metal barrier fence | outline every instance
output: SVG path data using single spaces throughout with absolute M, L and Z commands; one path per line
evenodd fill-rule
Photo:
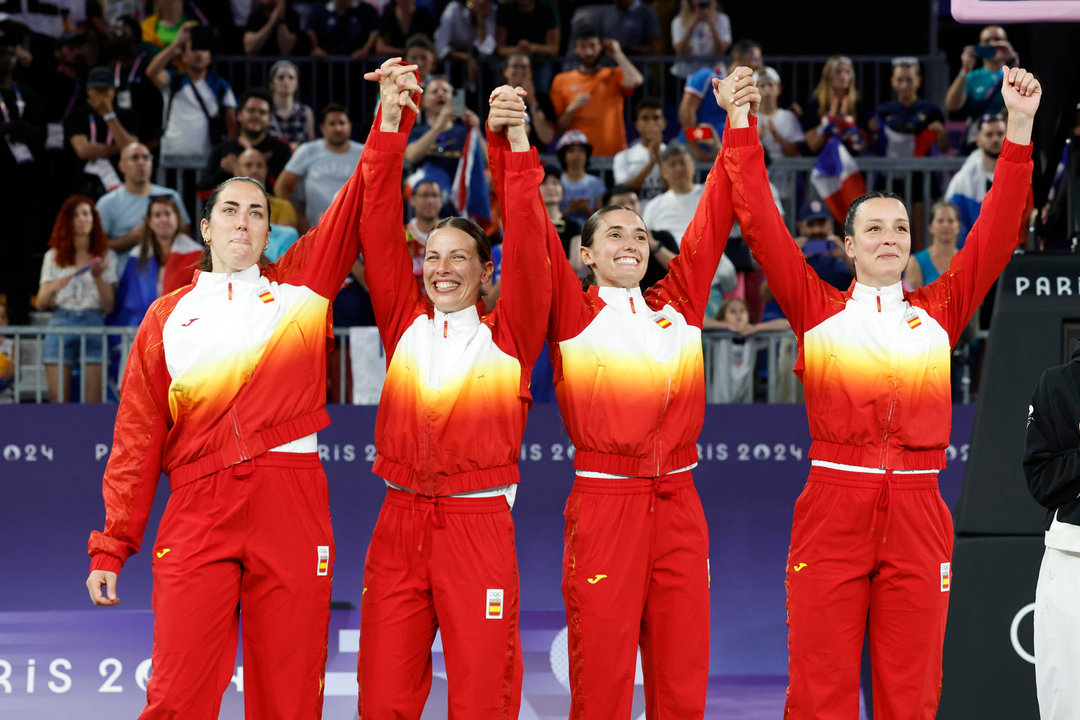
M 15 348 L 15 370 L 10 401 L 41 404 L 49 400 L 42 351 L 45 335 L 79 336 L 79 359 L 74 366 L 82 380 L 73 396 L 77 402 L 116 402 L 126 360 L 137 329 L 133 327 L 69 328 L 38 326 L 12 326 L 3 328 L 4 335 L 13 337 Z M 767 369 L 767 402 L 797 402 L 795 395 L 784 396 L 783 374 L 789 375 L 794 359 L 794 335 L 790 332 L 767 332 L 754 335 L 765 357 L 764 365 Z M 725 331 L 710 330 L 704 333 L 703 348 L 705 352 L 707 397 L 712 401 L 716 397 L 717 373 L 724 370 L 714 362 L 719 347 L 738 339 L 738 335 Z M 102 374 L 108 381 L 103 383 L 102 398 L 86 398 L 85 385 L 87 341 L 99 338 L 110 351 L 103 353 Z M 338 386 L 332 394 L 333 398 L 349 400 L 346 390 L 350 372 L 348 352 L 335 353 L 332 361 L 337 363 L 335 377 L 339 378 Z M 335 338 L 343 351 L 349 348 L 349 328 L 335 328 Z
M 331 101 L 346 105 L 354 115 L 354 122 L 366 126 L 373 116 L 377 95 L 374 84 L 363 80 L 364 72 L 376 69 L 385 58 L 380 56 L 358 61 L 346 56 L 330 56 L 323 58 L 289 57 L 299 68 L 301 99 L 317 108 Z M 699 68 L 729 64 L 726 57 L 690 57 L 671 55 L 630 56 L 630 60 L 642 71 L 646 81 L 637 97 L 651 96 L 678 103 L 686 79 L 672 74 L 670 69 L 678 62 Z M 828 55 L 780 55 L 766 54 L 766 64 L 777 69 L 784 83 L 781 106 L 797 103 L 805 106 L 819 80 Z M 892 55 L 850 55 L 854 66 L 856 84 L 863 109 L 868 113 L 893 96 L 889 79 L 892 72 Z M 214 71 L 232 84 L 237 95 L 248 89 L 267 85 L 269 68 L 280 58 L 239 55 L 221 55 L 214 58 Z M 456 87 L 468 87 L 476 98 L 486 98 L 492 89 L 502 83 L 503 60 L 491 60 L 470 78 L 464 62 L 438 61 L 431 72 L 447 75 Z M 945 54 L 913 56 L 921 63 L 925 96 L 936 101 L 944 97 L 948 84 L 948 64 Z M 545 90 L 554 74 L 577 67 L 574 57 L 531 57 L 534 79 L 541 92 Z M 632 103 L 627 102 L 626 111 L 629 123 Z

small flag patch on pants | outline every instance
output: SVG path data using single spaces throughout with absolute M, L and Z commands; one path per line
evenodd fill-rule
M 947 592 L 950 590 L 951 578 L 951 574 L 950 563 L 946 562 L 947 563 L 941 563 L 940 570 L 941 592 Z
M 269 303 L 275 300 L 274 296 L 273 296 L 268 289 L 259 294 L 258 298 L 265 303 Z
M 317 566 L 317 576 L 328 576 L 329 556 L 329 546 L 317 546 L 317 555 L 318 559 Z
M 485 617 L 488 619 L 501 619 L 503 616 L 503 605 L 504 593 L 503 589 L 487 589 L 486 608 L 486 613 Z

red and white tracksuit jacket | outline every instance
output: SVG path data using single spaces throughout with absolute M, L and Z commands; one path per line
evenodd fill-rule
M 450 718 L 515 718 L 520 704 L 522 665 L 518 626 L 518 582 L 512 523 L 507 497 L 449 497 L 517 484 L 520 444 L 531 399 L 529 388 L 531 369 L 543 343 L 550 296 L 550 279 L 544 242 L 533 236 L 546 214 L 538 189 L 542 176 L 535 150 L 510 156 L 500 178 L 522 202 L 518 213 L 505 217 L 501 295 L 490 314 L 480 304 L 449 314 L 438 311 L 417 285 L 402 228 L 399 184 L 406 139 L 400 134 L 372 133 L 365 148 L 364 171 L 368 179 L 363 224 L 376 231 L 366 238 L 363 249 L 372 304 L 389 363 L 376 423 L 374 473 L 403 490 L 391 487 L 372 538 L 365 566 L 359 661 L 360 714 L 365 720 L 420 717 L 431 683 L 431 644 L 437 627 L 441 629 L 450 690 Z
M 804 382 L 814 464 L 805 490 L 796 503 L 787 575 L 789 617 L 790 683 L 786 718 L 856 718 L 863 631 L 869 611 L 875 718 L 934 718 L 940 692 L 942 647 L 951 574 L 952 522 L 937 489 L 936 471 L 944 467 L 951 423 L 950 352 L 984 296 L 1010 259 L 1031 181 L 1031 147 L 1005 143 L 980 217 L 947 271 L 937 281 L 909 294 L 898 284 L 878 289 L 856 283 L 844 293 L 821 281 L 806 263 L 773 206 L 754 119 L 750 128 L 726 130 L 722 155 L 733 184 L 733 199 L 742 231 L 796 335 L 800 351 L 794 370 Z
M 643 294 L 638 288 L 594 287 L 583 293 L 578 277 L 568 263 L 556 231 L 545 215 L 544 224 L 552 270 L 552 300 L 548 339 L 556 392 L 564 423 L 575 448 L 574 465 L 578 474 L 566 507 L 563 591 L 568 613 L 572 718 L 630 718 L 636 650 L 641 645 L 649 717 L 701 718 L 704 711 L 709 656 L 708 535 L 704 515 L 689 471 L 698 461 L 696 444 L 703 422 L 705 397 L 701 329 L 713 277 L 732 226 L 729 179 L 718 167 L 707 178 L 705 192 L 665 278 Z M 514 210 L 521 201 L 510 193 L 500 206 Z M 504 152 L 494 141 L 489 147 L 493 158 Z
M 143 717 L 216 718 L 222 692 L 233 674 L 239 603 L 244 613 L 245 702 L 248 714 L 261 717 L 317 718 L 321 713 L 333 548 L 325 475 L 318 460 L 315 432 L 330 423 L 325 407 L 325 357 L 332 328 L 329 306 L 359 253 L 364 179 L 358 170 L 343 187 L 319 224 L 306 234 L 275 264 L 230 274 L 197 272 L 192 284 L 154 302 L 140 326 L 125 370 L 111 453 L 104 476 L 105 528 L 90 535 L 91 568 L 118 572 L 126 559 L 139 550 L 161 472 L 168 476 L 172 492 L 158 532 L 154 562 L 154 672 Z

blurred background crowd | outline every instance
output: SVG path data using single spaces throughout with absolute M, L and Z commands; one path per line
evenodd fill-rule
M 571 260 L 585 277 L 578 251 L 581 226 L 594 210 L 611 203 L 639 211 L 653 235 L 647 286 L 662 278 L 689 222 L 721 143 L 725 117 L 712 97 L 711 82 L 741 65 L 752 67 L 763 98 L 757 128 L 770 160 L 774 199 L 810 264 L 826 281 L 846 290 L 854 274 L 840 234 L 847 199 L 862 189 L 892 189 L 907 198 L 913 232 L 912 256 L 904 283 L 914 289 L 946 270 L 977 216 L 1005 136 L 1000 69 L 1021 62 L 1037 73 L 1070 72 L 1073 80 L 1047 89 L 1061 94 L 1036 136 L 1037 176 L 1027 220 L 1017 231 L 1018 252 L 1073 250 L 1066 196 L 1080 128 L 1076 77 L 1027 28 L 959 26 L 916 4 L 897 10 L 894 35 L 877 42 L 885 21 L 845 17 L 854 2 L 820 11 L 812 27 L 782 8 L 726 8 L 716 0 L 315 0 L 15 0 L 0 5 L 0 208 L 0 325 L 12 325 L 0 339 L 0 401 L 113 400 L 130 333 L 102 328 L 135 328 L 155 298 L 189 283 L 201 253 L 198 220 L 208 191 L 226 178 L 240 174 L 264 180 L 273 195 L 271 241 L 264 260 L 272 262 L 318 220 L 359 159 L 378 97 L 362 74 L 390 55 L 418 65 L 426 93 L 405 156 L 406 235 L 419 277 L 428 232 L 447 215 L 472 216 L 492 235 L 499 259 L 500 212 L 489 188 L 483 122 L 490 90 L 506 82 L 526 88 L 531 140 L 545 158 L 544 201 Z M 717 276 L 705 326 L 709 396 L 711 402 L 799 402 L 802 396 L 792 374 L 794 339 L 736 225 Z M 359 258 L 333 306 L 340 344 L 332 360 L 327 394 L 332 401 L 376 402 L 380 354 L 365 286 L 363 258 Z M 992 307 L 984 307 L 954 355 L 954 398 L 966 402 L 977 389 L 978 368 Z M 550 400 L 550 366 L 541 360 L 532 386 L 538 401 Z M 485 299 L 492 304 L 500 292 L 497 271 Z

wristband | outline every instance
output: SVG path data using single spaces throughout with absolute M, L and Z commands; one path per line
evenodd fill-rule
M 110 121 L 117 118 L 117 115 L 115 111 L 106 114 L 101 117 L 106 122 Z

